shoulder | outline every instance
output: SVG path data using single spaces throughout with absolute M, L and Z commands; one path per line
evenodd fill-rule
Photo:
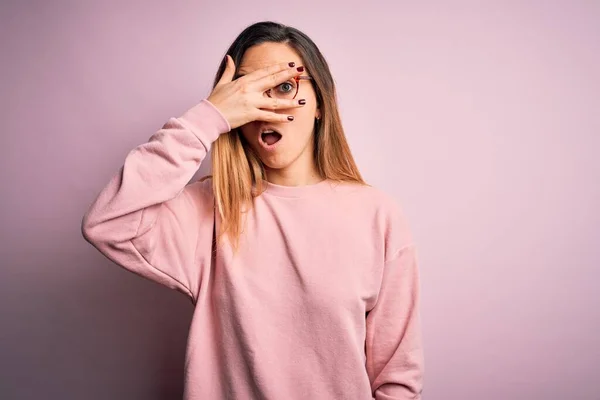
M 394 257 L 399 251 L 408 246 L 414 244 L 414 239 L 409 219 L 399 196 L 385 190 L 369 185 L 345 182 L 332 184 L 338 197 L 338 201 L 350 207 L 355 211 L 355 215 L 368 219 L 376 234 L 382 239 L 386 260 Z
M 213 197 L 213 180 L 211 175 L 200 178 L 194 182 L 189 185 L 193 190 L 199 191 L 202 195 L 206 196 Z
M 181 196 L 176 196 L 182 201 L 193 203 L 198 208 L 212 208 L 214 204 L 214 198 L 212 184 L 212 176 L 207 176 L 188 184 L 181 192 Z
M 366 209 L 390 217 L 403 213 L 401 204 L 398 199 L 389 192 L 370 185 L 350 182 L 335 182 L 331 184 L 339 200 L 343 202 L 350 202 L 359 204 Z

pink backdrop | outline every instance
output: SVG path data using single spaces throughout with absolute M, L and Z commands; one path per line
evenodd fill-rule
M 338 86 L 342 116 L 357 162 L 369 182 L 394 194 L 406 210 L 419 243 L 423 286 L 422 307 L 426 364 L 424 400 L 600 400 L 600 319 L 598 285 L 600 278 L 600 23 L 600 3 L 589 1 L 386 2 L 256 2 L 129 1 L 4 1 L 0 7 L 2 157 L 0 308 L 0 399 L 171 399 L 181 397 L 185 342 L 192 309 L 185 297 L 119 269 L 85 242 L 80 233 L 81 217 L 102 186 L 117 171 L 128 151 L 148 138 L 169 116 L 176 116 L 207 95 L 214 73 L 228 45 L 247 24 L 269 18 L 301 28 L 315 40 L 329 61 Z

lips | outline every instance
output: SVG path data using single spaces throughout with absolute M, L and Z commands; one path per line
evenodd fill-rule
M 265 145 L 268 147 L 272 146 L 281 140 L 282 136 L 280 132 L 275 129 L 267 127 L 266 127 L 261 130 L 261 132 L 260 139 L 263 145 Z
M 270 146 L 278 142 L 281 138 L 282 137 L 280 133 L 273 131 L 269 131 L 271 132 L 263 132 L 261 135 L 261 140 Z

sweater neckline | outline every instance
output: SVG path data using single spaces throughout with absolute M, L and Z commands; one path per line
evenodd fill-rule
M 315 194 L 322 192 L 330 186 L 331 181 L 329 179 L 325 179 L 321 181 L 313 184 L 294 186 L 288 186 L 280 185 L 265 181 L 265 193 L 281 197 L 297 198 Z

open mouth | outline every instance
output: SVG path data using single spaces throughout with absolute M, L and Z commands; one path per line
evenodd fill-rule
M 261 133 L 261 138 L 262 142 L 268 146 L 271 146 L 278 142 L 282 137 L 282 135 L 278 132 L 274 130 L 266 130 Z

